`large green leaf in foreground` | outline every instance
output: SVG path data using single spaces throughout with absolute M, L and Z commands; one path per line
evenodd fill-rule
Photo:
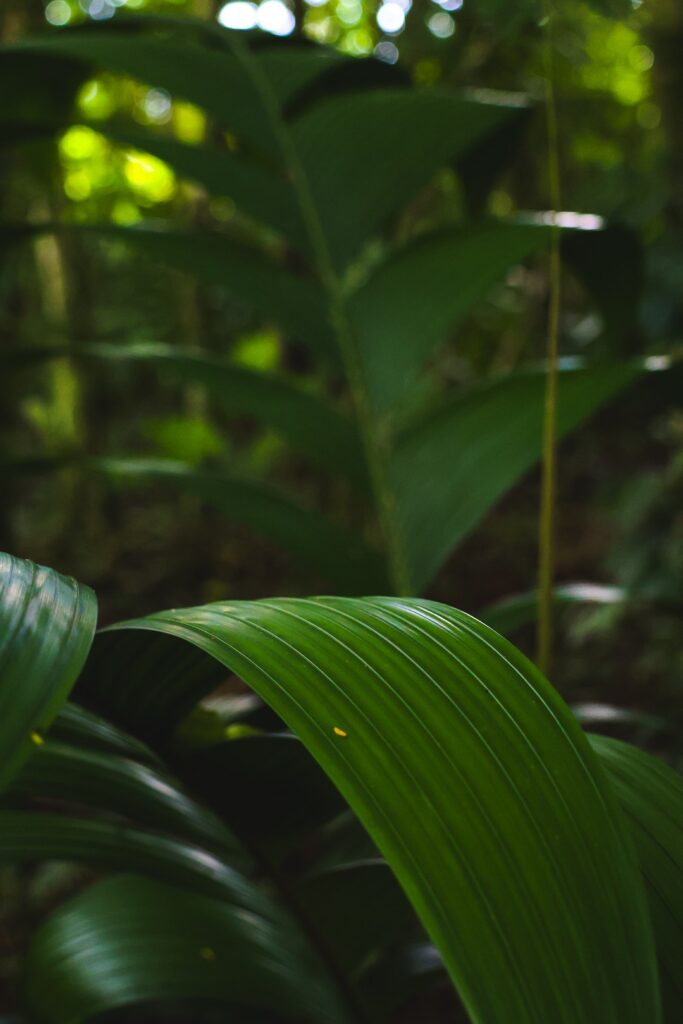
M 683 999 L 683 982 L 680 959 L 683 942 L 683 779 L 664 763 L 630 744 L 600 736 L 592 736 L 591 742 L 602 761 L 614 790 L 629 820 L 647 890 L 661 972 L 662 993 L 667 1024 L 679 1021 Z
M 36 743 L 40 744 L 43 731 L 47 728 L 67 696 L 86 658 L 95 629 L 97 612 L 96 601 L 91 590 L 55 572 L 0 552 L 0 788 L 5 787 Z
M 188 708 L 194 684 L 173 673 L 184 640 L 237 673 L 295 730 L 342 792 L 381 849 L 437 945 L 474 1022 L 639 1024 L 659 1019 L 656 967 L 644 892 L 625 823 L 590 746 L 565 704 L 522 655 L 495 633 L 464 614 L 431 602 L 378 598 L 358 600 L 327 598 L 220 604 L 163 613 L 114 627 L 99 636 L 80 688 L 81 698 L 146 733 L 159 732 L 158 711 L 163 707 L 169 731 L 177 717 L 172 708 Z M 204 686 L 200 671 L 194 693 L 198 699 Z

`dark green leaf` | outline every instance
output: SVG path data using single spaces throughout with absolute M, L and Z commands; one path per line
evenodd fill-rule
M 160 760 L 146 744 L 124 732 L 104 719 L 69 700 L 61 709 L 50 728 L 50 738 L 77 747 L 126 757 L 142 763 L 160 765 Z
M 318 574 L 332 580 L 338 588 L 350 593 L 385 588 L 386 576 L 381 557 L 358 536 L 335 525 L 316 511 L 300 505 L 270 485 L 252 480 L 233 478 L 217 473 L 201 472 L 179 463 L 159 460 L 102 458 L 90 461 L 90 467 L 117 480 L 142 483 L 155 482 L 169 484 L 221 510 L 232 520 L 244 524 L 257 533 L 275 542 L 299 558 Z
M 304 343 L 320 358 L 328 362 L 335 362 L 337 358 L 332 335 L 327 319 L 324 296 L 314 279 L 293 274 L 258 249 L 240 244 L 217 232 L 190 232 L 98 225 L 100 226 L 64 227 L 58 230 L 83 232 L 87 235 L 123 242 L 145 256 L 175 270 L 195 276 L 208 285 L 223 287 L 240 306 L 257 314 L 261 321 L 272 322 L 294 338 Z M 29 229 L 32 233 L 54 229 L 48 227 Z
M 25 971 L 27 1004 L 35 1019 L 47 1024 L 82 1024 L 103 1011 L 150 1000 L 209 999 L 274 1009 L 288 1019 L 304 1018 L 324 1024 L 348 1024 L 349 1019 L 332 994 L 323 968 L 290 921 L 251 889 L 248 901 L 212 899 L 147 879 L 124 876 L 96 884 L 57 912 L 38 932 L 30 948 Z
M 672 1024 L 680 1019 L 680 1012 L 683 1005 L 683 979 L 680 968 L 680 955 L 683 944 L 683 778 L 665 764 L 635 747 L 614 739 L 592 736 L 591 743 L 599 757 L 631 826 L 648 895 L 660 968 L 666 1021 Z
M 158 657 L 163 641 L 169 653 L 175 637 L 211 655 L 250 684 L 298 734 L 336 784 L 378 844 L 440 950 L 473 1021 L 566 1022 L 595 1019 L 613 1024 L 659 1019 L 656 973 L 644 894 L 625 825 L 589 745 L 568 708 L 525 658 L 489 628 L 447 607 L 421 601 L 324 599 L 221 604 L 161 614 L 111 628 L 103 636 L 110 673 L 116 672 L 117 640 L 121 666 L 135 664 L 135 649 L 143 651 L 145 629 L 161 635 L 151 648 Z M 136 714 L 140 679 L 120 670 L 115 704 Z M 166 690 L 166 678 L 147 678 L 147 697 L 155 705 Z M 108 689 L 94 672 L 96 703 L 107 705 Z M 190 701 L 190 682 L 182 699 Z
M 12 784 L 8 795 L 52 799 L 121 815 L 144 827 L 164 830 L 179 838 L 198 843 L 229 860 L 233 866 L 246 867 L 248 860 L 235 838 L 219 818 L 190 798 L 177 780 L 167 773 L 129 759 L 99 752 L 80 750 L 61 743 L 49 741 L 30 758 Z
M 0 762 L 0 786 L 6 786 L 33 748 L 42 742 L 42 736 L 68 695 L 86 658 L 95 629 L 97 611 L 96 600 L 91 590 L 51 570 L 0 552 L 0 744 L 2 751 Z
M 644 254 L 639 238 L 633 230 L 620 225 L 613 225 L 599 231 L 578 231 L 562 232 L 562 253 L 565 260 L 593 298 L 603 321 L 602 341 L 605 352 L 617 356 L 638 351 L 641 332 L 639 325 L 639 308 L 644 282 Z
M 107 124 L 98 123 L 95 129 L 108 138 L 125 146 L 149 153 L 169 164 L 181 176 L 202 185 L 211 195 L 231 197 L 241 212 L 281 233 L 293 245 L 306 251 L 308 245 L 306 233 L 299 213 L 295 195 L 283 174 L 259 162 L 214 146 L 201 146 L 184 144 L 171 137 Z
M 274 428 L 295 447 L 332 473 L 346 475 L 362 486 L 368 486 L 363 449 L 352 420 L 340 413 L 324 398 L 306 391 L 288 379 L 243 368 L 219 357 L 193 353 L 179 347 L 149 343 L 123 345 L 95 344 L 57 348 L 25 348 L 13 350 L 0 358 L 11 365 L 22 365 L 37 360 L 60 358 L 67 356 L 115 362 L 149 364 L 158 370 L 182 381 L 200 383 L 210 396 L 232 415 L 252 415 L 260 422 Z
M 426 360 L 492 287 L 510 268 L 547 243 L 550 234 L 544 226 L 509 222 L 440 232 L 421 239 L 389 259 L 352 298 L 350 308 L 362 352 L 368 387 L 377 412 L 386 412 L 414 391 L 417 380 Z
M 5 50 L 14 57 L 24 55 L 28 58 L 49 55 L 67 58 L 69 64 L 78 61 L 88 66 L 128 75 L 169 91 L 173 95 L 191 102 L 203 109 L 221 125 L 257 148 L 272 150 L 277 144 L 273 137 L 271 113 L 252 77 L 245 69 L 239 57 L 229 51 L 231 33 L 221 33 L 223 45 L 208 46 L 186 30 L 180 31 L 170 22 L 168 39 L 107 28 L 103 31 L 66 30 L 25 41 Z M 346 58 L 325 48 L 291 48 L 287 47 L 263 52 L 250 58 L 268 83 L 277 103 L 286 104 L 318 77 Z M 157 19 L 159 27 L 163 27 L 163 19 Z
M 426 586 L 455 545 L 472 530 L 491 507 L 540 457 L 542 438 L 542 414 L 545 378 L 542 372 L 524 372 L 487 382 L 448 402 L 406 430 L 399 442 L 393 459 L 392 472 L 402 533 L 408 553 L 412 585 L 417 591 Z M 605 402 L 637 379 L 644 367 L 631 363 L 602 365 L 583 369 L 564 369 L 560 376 L 558 436 L 565 436 Z
M 505 598 L 481 610 L 478 614 L 479 618 L 500 633 L 507 635 L 522 627 L 534 622 L 537 616 L 538 604 L 538 591 L 534 590 Z M 556 607 L 579 604 L 600 604 L 615 605 L 625 601 L 627 595 L 622 587 L 586 582 L 577 582 L 556 586 L 552 594 Z
M 311 875 L 298 884 L 296 895 L 299 902 L 339 964 L 347 971 L 357 971 L 372 953 L 420 936 L 421 930 L 413 910 L 395 877 L 383 860 L 367 860 L 347 864 Z
M 292 138 L 304 168 L 323 233 L 337 267 L 342 267 L 357 254 L 362 244 L 383 228 L 388 219 L 442 168 L 519 110 L 519 99 L 502 96 L 485 100 L 440 91 L 383 89 L 340 96 L 316 105 L 292 125 Z M 417 146 L 409 140 L 420 138 Z

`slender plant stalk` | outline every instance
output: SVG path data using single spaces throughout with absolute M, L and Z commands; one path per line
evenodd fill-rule
M 560 229 L 554 216 L 559 212 L 561 200 L 558 121 L 554 77 L 553 34 L 553 13 L 551 0 L 544 0 L 546 26 L 543 44 L 546 86 L 545 102 L 549 189 L 553 220 L 551 228 L 550 262 L 549 267 L 550 287 L 547 336 L 547 366 L 544 408 L 542 476 L 539 533 L 537 665 L 544 674 L 548 675 L 551 669 L 553 638 L 553 598 L 557 472 L 556 437 L 557 432 L 559 327 L 561 296 Z
M 336 335 L 355 406 L 388 557 L 392 583 L 395 593 L 402 596 L 409 595 L 412 590 L 404 543 L 396 514 L 396 502 L 386 471 L 387 461 L 382 426 L 374 414 L 368 396 L 362 362 L 354 329 L 348 313 L 343 287 L 334 266 L 306 173 L 294 143 L 280 115 L 279 106 L 266 77 L 242 40 L 233 40 L 233 51 L 251 78 L 264 103 L 294 184 L 302 217 L 307 229 L 311 245 L 328 298 L 331 323 Z

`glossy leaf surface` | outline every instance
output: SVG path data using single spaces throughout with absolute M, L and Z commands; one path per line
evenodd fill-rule
M 117 688 L 115 718 L 130 715 L 145 729 L 134 697 L 141 684 L 133 669 L 148 629 L 158 634 L 150 645 L 161 671 L 157 680 L 144 676 L 149 707 L 162 705 L 166 686 L 163 670 L 182 650 L 173 639 L 188 641 L 234 671 L 258 692 L 298 734 L 342 792 L 382 850 L 440 950 L 473 1021 L 573 1021 L 596 1018 L 611 1023 L 659 1018 L 654 958 L 643 891 L 625 826 L 591 750 L 569 710 L 526 660 L 496 634 L 467 616 L 440 605 L 389 599 L 329 599 L 220 604 L 165 613 L 114 627 L 102 635 L 103 648 L 84 678 L 84 693 L 105 711 L 110 688 L 102 668 L 128 681 Z M 179 680 L 174 699 L 190 702 Z
M 660 967 L 665 1020 L 671 1024 L 678 1020 L 683 1002 L 683 981 L 680 968 L 680 952 L 683 945 L 683 778 L 666 764 L 630 744 L 600 736 L 591 736 L 591 744 L 599 756 L 631 827 L 647 891 Z
M 95 629 L 97 610 L 95 598 L 91 590 L 54 571 L 0 552 L 0 786 L 5 787 L 35 745 L 41 743 L 43 735 L 71 689 L 86 658 Z
M 228 858 L 231 864 L 244 868 L 249 860 L 235 838 L 218 817 L 194 801 L 175 778 L 168 773 L 125 758 L 99 752 L 80 750 L 58 742 L 47 741 L 23 767 L 9 791 L 10 796 L 53 800 L 90 808 L 96 811 L 118 814 L 145 828 L 165 831 L 177 837 L 197 843 Z
M 152 880 L 123 875 L 95 885 L 62 908 L 39 930 L 30 948 L 26 966 L 26 1001 L 35 1018 L 46 1024 L 81 1024 L 100 1012 L 149 1000 L 196 998 L 271 1008 L 288 1020 L 309 1019 L 325 1024 L 347 1024 L 349 1018 L 330 991 L 320 964 L 287 917 L 262 901 L 233 904 L 228 900 L 209 898 Z

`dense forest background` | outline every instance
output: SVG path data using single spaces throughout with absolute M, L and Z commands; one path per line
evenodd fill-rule
M 238 368 L 300 377 L 314 394 L 317 386 L 311 355 L 203 275 L 169 267 L 113 237 L 94 240 L 84 232 L 47 233 L 15 243 L 15 226 L 35 223 L 202 228 L 271 245 L 271 240 L 228 196 L 218 198 L 159 158 L 97 130 L 112 119 L 191 145 L 227 142 L 206 112 L 158 87 L 107 70 L 76 82 L 73 113 L 68 82 L 36 63 L 33 84 L 5 82 L 2 219 L 8 227 L 0 280 L 0 334 L 5 360 L 1 445 L 8 466 L 0 515 L 0 546 L 86 580 L 98 590 L 105 621 L 167 605 L 335 590 L 335 580 L 210 503 L 162 482 L 88 471 L 88 459 L 134 455 L 274 483 L 334 517 L 341 514 L 373 537 L 344 478 L 322 476 L 291 451 L 276 428 L 249 414 L 231 414 L 197 382 L 160 375 L 151 367 L 63 358 L 65 345 L 165 343 L 225 358 Z M 683 310 L 683 133 L 679 112 L 683 70 L 683 10 L 674 0 L 556 4 L 553 52 L 564 210 L 604 219 L 611 229 L 583 265 L 582 279 L 564 272 L 561 355 L 599 360 L 672 355 L 680 344 Z M 678 512 L 683 464 L 683 428 L 674 375 L 642 382 L 606 405 L 561 446 L 556 563 L 558 583 L 591 583 L 590 600 L 561 607 L 553 678 L 564 693 L 604 718 L 637 712 L 635 729 L 656 729 L 663 738 L 680 711 L 680 621 L 683 530 Z M 0 36 L 5 43 L 68 26 L 124 22 L 131 13 L 195 16 L 286 44 L 325 43 L 352 57 L 370 57 L 414 88 L 496 89 L 525 96 L 524 128 L 500 136 L 465 167 L 441 170 L 413 196 L 391 228 L 389 243 L 399 245 L 424 228 L 456 224 L 472 214 L 496 219 L 550 208 L 543 103 L 546 93 L 542 22 L 535 4 L 472 0 L 371 2 L 215 3 L 210 0 L 5 0 L 0 11 Z M 544 357 L 549 286 L 547 253 L 540 251 L 507 270 L 458 324 L 430 368 L 435 391 L 513 372 Z M 510 490 L 460 543 L 422 593 L 472 611 L 536 586 L 539 473 L 535 468 Z M 45 103 L 46 80 L 56 111 L 65 97 L 70 113 L 57 140 L 17 140 L 11 124 L 17 107 Z M 31 347 L 55 348 L 55 358 L 28 365 L 16 354 Z M 513 637 L 532 651 L 533 623 L 528 616 Z M 415 280 L 412 301 L 419 310 L 422 286 Z M 369 138 L 363 160 L 376 158 Z

